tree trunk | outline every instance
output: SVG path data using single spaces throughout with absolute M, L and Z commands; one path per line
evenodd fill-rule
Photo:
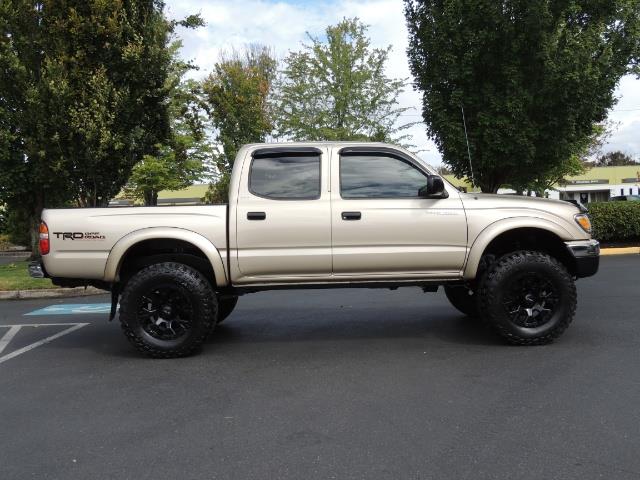
M 145 190 L 144 193 L 144 200 L 145 206 L 156 206 L 158 201 L 158 192 L 155 190 Z
M 496 194 L 499 188 L 499 184 L 489 184 L 481 183 L 477 185 L 480 187 L 482 193 L 487 193 Z
M 499 188 L 503 185 L 504 181 L 504 175 L 500 172 L 490 171 L 486 171 L 483 175 L 475 176 L 476 186 L 480 187 L 482 193 L 487 193 L 496 194 Z

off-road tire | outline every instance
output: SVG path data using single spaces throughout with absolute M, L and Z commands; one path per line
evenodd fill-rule
M 511 344 L 520 345 L 542 345 L 552 342 L 564 332 L 572 321 L 576 310 L 577 296 L 574 280 L 563 265 L 548 254 L 534 251 L 516 251 L 503 256 L 490 266 L 481 278 L 477 297 L 480 316 L 490 327 Z M 542 325 L 531 328 L 515 324 L 509 316 L 508 308 L 503 304 L 509 288 L 526 274 L 550 283 L 557 296 L 557 301 L 548 321 Z
M 232 297 L 218 297 L 218 304 L 217 319 L 216 323 L 219 324 L 222 322 L 232 313 L 236 306 L 238 301 L 238 296 L 234 296 Z
M 454 307 L 462 313 L 470 317 L 474 318 L 478 317 L 477 297 L 475 293 L 470 291 L 467 287 L 460 285 L 445 285 L 444 288 L 445 294 L 447 298 Z
M 147 356 L 154 358 L 172 358 L 188 356 L 199 350 L 209 334 L 214 329 L 217 312 L 217 298 L 209 282 L 200 272 L 189 266 L 174 262 L 166 262 L 151 265 L 141 270 L 131 277 L 127 283 L 121 297 L 119 315 L 122 329 L 127 338 L 138 351 Z M 192 310 L 192 317 L 189 330 L 182 337 L 172 340 L 162 340 L 152 336 L 144 330 L 138 315 L 139 304 L 142 294 L 160 284 L 167 285 L 172 285 L 184 292 L 185 297 L 189 299 Z

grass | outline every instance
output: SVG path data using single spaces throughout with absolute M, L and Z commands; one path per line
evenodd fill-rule
M 28 268 L 28 261 L 19 261 L 0 266 L 0 291 L 25 290 L 51 288 L 55 288 L 49 279 L 37 279 L 29 277 Z

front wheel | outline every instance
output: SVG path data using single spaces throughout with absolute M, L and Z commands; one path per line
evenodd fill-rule
M 170 358 L 187 356 L 199 349 L 214 326 L 217 312 L 217 300 L 209 282 L 202 274 L 190 266 L 173 262 L 165 262 L 149 266 L 136 273 L 127 283 L 120 301 L 120 319 L 122 328 L 126 336 L 136 349 L 145 355 L 156 358 Z
M 554 258 L 544 253 L 532 251 L 517 251 L 503 256 L 490 267 L 481 280 L 478 295 L 478 305 L 481 316 L 496 332 L 512 344 L 523 345 L 538 345 L 550 343 L 561 335 L 572 321 L 576 310 L 577 296 L 574 281 L 564 266 Z

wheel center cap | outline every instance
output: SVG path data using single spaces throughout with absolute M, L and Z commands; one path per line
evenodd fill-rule
M 164 305 L 161 310 L 162 312 L 162 316 L 164 317 L 168 317 L 170 318 L 173 314 L 173 310 L 171 306 L 169 305 Z

